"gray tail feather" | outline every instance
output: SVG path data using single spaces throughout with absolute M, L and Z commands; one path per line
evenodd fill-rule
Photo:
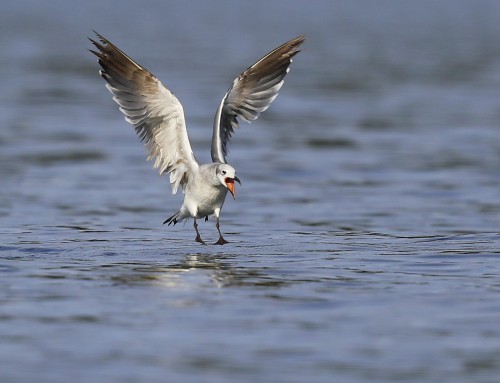
M 175 225 L 178 221 L 177 219 L 180 214 L 180 212 L 178 212 L 176 213 L 170 217 L 166 219 L 163 223 L 164 224 L 168 223 L 168 225 L 169 227 L 172 223 L 175 227 Z

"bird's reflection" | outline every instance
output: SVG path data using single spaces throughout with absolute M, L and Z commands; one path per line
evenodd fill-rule
M 194 253 L 186 255 L 176 263 L 170 265 L 169 269 L 181 272 L 194 272 L 202 270 L 205 271 L 205 275 L 207 275 L 216 287 L 224 287 L 237 284 L 238 277 L 243 273 L 243 269 L 237 266 L 233 256 L 217 256 L 200 253 Z
M 286 280 L 276 278 L 265 272 L 265 268 L 257 266 L 248 263 L 244 266 L 240 265 L 234 255 L 218 255 L 199 253 L 190 253 L 178 257 L 175 261 L 170 263 L 162 262 L 145 262 L 121 263 L 120 272 L 112 278 L 116 283 L 131 284 L 146 283 L 158 285 L 168 288 L 178 288 L 191 285 L 205 285 L 210 284 L 214 287 L 221 288 L 239 286 L 276 286 L 286 284 Z

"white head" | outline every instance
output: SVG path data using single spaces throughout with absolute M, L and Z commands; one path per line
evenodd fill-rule
M 231 166 L 227 164 L 219 164 L 216 169 L 216 176 L 220 183 L 226 187 L 231 193 L 234 199 L 235 197 L 235 192 L 234 181 L 238 182 L 241 186 L 241 182 L 235 174 L 235 169 Z

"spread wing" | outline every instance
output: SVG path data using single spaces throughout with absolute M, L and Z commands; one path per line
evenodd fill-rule
M 177 98 L 152 74 L 134 61 L 101 35 L 96 33 L 99 42 L 89 39 L 98 50 L 93 52 L 98 58 L 98 62 L 101 67 L 100 74 L 107 82 L 106 86 L 113 95 L 113 99 L 117 103 L 127 122 L 131 123 L 149 151 L 148 160 L 154 159 L 154 167 L 159 169 L 160 174 L 169 173 L 173 193 L 175 194 L 180 184 L 184 188 L 190 173 L 200 167 L 193 154 L 187 133 L 183 109 Z
M 233 82 L 232 86 L 225 95 L 220 104 L 215 116 L 212 141 L 211 154 L 213 162 L 226 163 L 225 158 L 228 153 L 227 146 L 234 131 L 239 126 L 238 117 L 250 122 L 258 118 L 261 112 L 265 111 L 278 94 L 293 58 L 299 51 L 299 47 L 304 41 L 304 36 L 299 36 L 273 50 L 239 75 Z

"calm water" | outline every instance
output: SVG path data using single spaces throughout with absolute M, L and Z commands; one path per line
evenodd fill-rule
M 122 1 L 113 6 L 94 0 L 83 3 L 21 1 L 0 4 L 0 362 L 0 382 L 421 382 L 497 382 L 500 369 L 500 3 L 493 1 L 350 2 L 228 2 L 184 3 Z M 236 202 L 228 199 L 221 224 L 231 245 L 205 247 L 195 243 L 191 224 L 164 227 L 161 222 L 179 208 L 182 196 L 171 196 L 167 177 L 158 177 L 131 128 L 125 123 L 98 75 L 95 59 L 86 51 L 94 28 L 160 77 L 183 102 L 194 149 L 200 161 L 208 161 L 212 118 L 217 105 L 234 76 L 276 45 L 304 32 L 308 38 L 276 102 L 254 125 L 243 124 L 232 141 L 230 160 L 242 181 Z M 218 235 L 212 221 L 199 224 L 203 237 L 214 242 Z

